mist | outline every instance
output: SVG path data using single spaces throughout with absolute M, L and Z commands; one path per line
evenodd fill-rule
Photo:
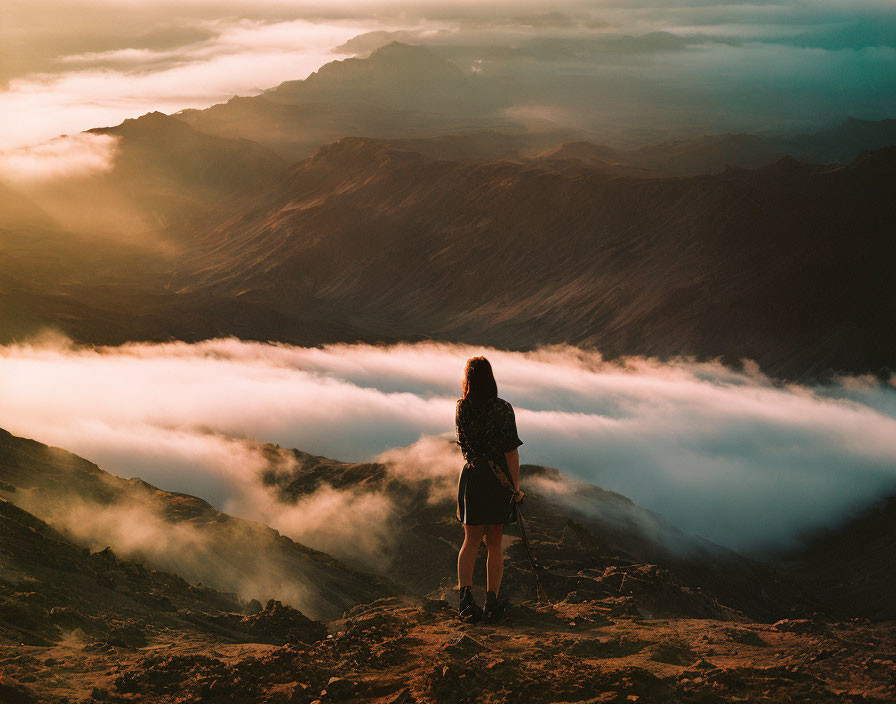
M 298 507 L 279 502 L 259 480 L 265 466 L 260 443 L 271 443 L 345 461 L 387 460 L 394 470 L 440 477 L 443 498 L 449 496 L 462 460 L 456 447 L 442 440 L 454 438 L 453 416 L 464 360 L 482 352 L 493 362 L 501 396 L 515 405 L 522 462 L 556 467 L 574 477 L 622 494 L 681 528 L 738 550 L 753 551 L 791 546 L 805 534 L 837 522 L 896 489 L 896 393 L 893 383 L 852 376 L 822 387 L 775 383 L 750 364 L 737 371 L 717 363 L 634 358 L 608 363 L 598 353 L 558 346 L 525 353 L 433 343 L 388 346 L 350 345 L 304 348 L 222 339 L 200 343 L 132 344 L 114 348 L 84 348 L 52 343 L 0 347 L 0 428 L 75 452 L 124 477 L 138 477 L 165 490 L 196 494 L 224 511 L 266 523 L 309 545 L 369 562 L 387 547 L 375 528 L 391 509 L 386 498 L 376 495 L 337 495 L 327 487 Z M 348 503 L 360 509 L 352 536 L 333 533 L 327 520 L 342 513 Z
M 0 224 L 9 230 L 3 234 L 16 245 L 11 248 L 14 252 L 26 251 L 41 244 L 41 236 L 35 236 L 35 231 L 55 237 L 60 248 L 75 251 L 87 240 L 96 246 L 128 244 L 139 256 L 149 249 L 158 254 L 171 250 L 171 246 L 158 236 L 159 222 L 153 215 L 150 198 L 142 198 L 122 183 L 123 179 L 114 170 L 120 150 L 120 137 L 113 135 L 82 133 L 61 136 L 43 143 L 0 151 Z M 127 256 L 126 250 L 108 250 L 107 265 L 122 255 Z M 52 281 L 54 273 L 46 273 L 46 279 Z
M 111 170 L 118 137 L 83 133 L 70 136 L 62 136 L 41 144 L 0 151 L 0 178 L 12 181 L 29 183 L 67 176 L 80 176 L 107 172 Z

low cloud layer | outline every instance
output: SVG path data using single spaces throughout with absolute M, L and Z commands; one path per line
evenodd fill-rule
M 516 407 L 522 462 L 556 467 L 578 478 L 623 494 L 684 529 L 741 550 L 786 546 L 808 531 L 834 524 L 877 498 L 896 491 L 896 387 L 855 376 L 822 388 L 777 384 L 749 365 L 737 372 L 717 364 L 630 358 L 623 364 L 604 362 L 598 354 L 565 347 L 518 353 L 430 343 L 392 346 L 338 345 L 312 349 L 218 339 L 200 344 L 177 343 L 90 349 L 19 345 L 0 348 L 0 428 L 81 454 L 121 477 L 138 476 L 164 489 L 199 495 L 223 510 L 268 523 L 303 542 L 347 556 L 371 559 L 384 546 L 375 528 L 391 507 L 380 495 L 337 493 L 326 488 L 297 507 L 278 503 L 258 479 L 264 465 L 258 443 L 272 443 L 342 460 L 387 459 L 396 472 L 421 472 L 440 477 L 447 496 L 462 461 L 458 452 L 432 436 L 453 437 L 454 406 L 464 360 L 483 351 L 493 361 L 501 395 Z M 330 518 L 346 514 L 346 507 L 364 529 L 343 537 L 331 529 Z

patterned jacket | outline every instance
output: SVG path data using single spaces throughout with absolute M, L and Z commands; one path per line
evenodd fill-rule
M 486 401 L 478 408 L 466 399 L 458 399 L 456 409 L 457 443 L 461 448 L 466 464 L 472 466 L 481 466 L 483 461 L 489 465 L 496 464 L 506 478 L 510 477 L 505 455 L 523 444 L 518 436 L 513 408 L 510 403 L 497 397 Z

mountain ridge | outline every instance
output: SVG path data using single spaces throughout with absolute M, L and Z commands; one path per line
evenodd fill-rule
M 361 601 L 395 593 L 383 581 L 351 569 L 330 556 L 292 541 L 263 524 L 233 517 L 215 510 L 207 501 L 191 495 L 165 492 L 139 479 L 127 480 L 107 473 L 93 463 L 65 451 L 12 435 L 0 428 L 0 494 L 23 509 L 98 549 L 118 539 L 127 551 L 159 569 L 179 574 L 195 582 L 210 583 L 227 592 L 242 592 L 246 597 L 287 599 L 312 616 L 332 618 Z M 128 536 L 128 529 L 139 522 L 144 539 L 135 543 Z
M 622 177 L 586 167 L 431 161 L 381 140 L 341 140 L 293 167 L 278 192 L 270 192 L 254 205 L 251 219 L 234 216 L 196 240 L 194 259 L 200 278 L 180 277 L 181 290 L 207 286 L 223 292 L 235 282 L 244 289 L 305 297 L 353 310 L 355 321 L 368 314 L 382 341 L 404 336 L 391 320 L 435 338 L 517 348 L 549 341 L 594 346 L 609 356 L 629 354 L 750 357 L 774 375 L 823 373 L 826 368 L 875 371 L 893 364 L 881 343 L 889 316 L 886 277 L 874 268 L 879 257 L 858 256 L 847 233 L 859 229 L 870 251 L 887 252 L 886 212 L 860 209 L 869 198 L 887 204 L 893 184 L 886 177 L 893 154 L 887 150 L 849 166 L 820 166 L 784 159 L 757 170 L 730 170 L 717 175 L 672 179 Z M 531 274 L 497 290 L 480 266 L 494 270 L 509 267 Z M 866 298 L 882 302 L 869 316 L 881 318 L 878 326 L 849 317 Z M 838 282 L 835 298 L 820 300 L 812 280 L 829 277 Z M 775 306 L 789 306 L 787 327 L 775 333 L 767 316 Z M 838 352 L 809 341 L 850 329 Z M 725 306 L 742 308 L 739 331 L 723 323 Z M 478 252 L 482 263 L 464 263 L 468 252 Z M 793 217 L 806 221 L 798 231 L 787 225 Z M 821 218 L 815 204 L 825 202 L 827 213 Z M 402 266 L 398 262 L 423 262 L 423 268 Z M 867 342 L 855 345 L 860 325 Z M 441 291 L 437 299 L 425 294 L 433 286 Z M 502 305 L 502 316 L 494 318 L 493 305 Z M 815 360 L 801 359 L 812 346 Z M 681 292 L 676 303 L 669 289 Z
M 407 44 L 395 41 L 377 48 L 366 58 L 351 58 L 327 63 L 303 80 L 286 81 L 264 92 L 264 96 L 274 101 L 294 103 L 311 102 L 365 102 L 392 107 L 409 107 L 419 109 L 421 98 L 426 108 L 436 107 L 443 100 L 457 99 L 464 89 L 469 87 L 469 78 L 453 63 L 439 57 L 424 46 Z
M 186 109 L 175 115 L 200 131 L 218 136 L 248 138 L 292 160 L 308 157 L 320 146 L 347 136 L 363 134 L 378 137 L 431 137 L 441 134 L 496 128 L 518 129 L 517 124 L 494 111 L 485 94 L 475 88 L 475 82 L 455 65 L 422 46 L 412 46 L 396 42 L 379 49 L 366 58 L 350 58 L 327 63 L 305 79 L 284 82 L 256 96 L 238 97 L 203 110 Z

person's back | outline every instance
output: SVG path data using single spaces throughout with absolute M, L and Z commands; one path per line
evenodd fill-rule
M 461 448 L 465 462 L 459 478 L 457 505 L 457 518 L 464 525 L 465 537 L 458 559 L 458 572 L 460 595 L 460 616 L 468 620 L 475 620 L 480 614 L 471 592 L 473 570 L 480 540 L 485 536 L 488 547 L 486 617 L 500 614 L 504 602 L 497 597 L 503 571 L 502 537 L 504 524 L 516 521 L 516 502 L 523 498 L 519 488 L 519 458 L 517 449 L 522 443 L 517 434 L 514 412 L 511 404 L 497 396 L 497 388 L 489 362 L 483 356 L 469 359 L 465 371 L 462 398 L 458 400 L 456 408 L 457 441 Z
M 456 424 L 458 440 L 466 463 L 480 469 L 487 475 L 494 474 L 499 483 L 512 494 L 516 481 L 512 478 L 506 454 L 517 449 L 522 443 L 517 434 L 514 411 L 510 403 L 496 396 L 475 404 L 466 397 L 457 401 Z M 512 508 L 509 498 L 502 495 L 506 510 L 507 504 Z M 511 509 L 507 522 L 513 522 L 513 513 Z M 498 472 L 491 466 L 490 462 L 497 464 Z M 490 521 L 483 521 L 486 525 Z

